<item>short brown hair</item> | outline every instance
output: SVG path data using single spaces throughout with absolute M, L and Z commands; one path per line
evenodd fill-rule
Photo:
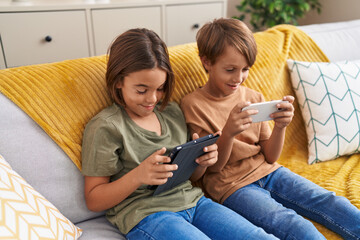
M 257 47 L 252 31 L 248 28 L 246 24 L 241 21 L 237 19 L 227 18 L 219 18 L 205 24 L 198 32 L 196 36 L 197 44 L 199 51 L 199 57 L 205 57 L 213 64 L 215 63 L 217 58 L 223 53 L 226 46 L 231 46 L 236 48 L 240 53 L 244 55 L 247 60 L 247 62 L 250 67 L 255 63 L 257 51 Z
M 115 103 L 126 106 L 120 90 L 115 87 L 119 81 L 123 81 L 125 77 L 131 73 L 147 69 L 159 68 L 163 70 L 167 73 L 167 77 L 164 87 L 164 94 L 160 109 L 161 110 L 167 105 L 174 87 L 174 75 L 170 63 L 169 56 L 166 45 L 154 31 L 142 28 L 138 28 L 134 29 L 131 29 L 118 36 L 110 46 L 108 52 L 108 58 L 106 76 L 106 83 L 111 98 Z

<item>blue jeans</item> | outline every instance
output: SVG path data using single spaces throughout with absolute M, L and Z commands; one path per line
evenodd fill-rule
M 261 179 L 238 190 L 225 200 L 223 204 L 241 215 L 257 226 L 281 239 L 297 239 L 301 240 L 312 239 L 325 239 L 323 235 L 319 233 L 312 223 L 299 215 L 302 215 L 319 223 L 331 230 L 339 234 L 345 239 L 360 239 L 360 210 L 353 206 L 348 199 L 338 196 L 331 192 L 292 172 L 286 168 L 282 167 Z
M 196 206 L 192 208 L 177 212 L 170 212 L 166 211 L 158 212 L 148 216 L 138 223 L 125 237 L 130 240 L 150 239 L 163 240 L 188 240 L 192 239 L 197 240 L 208 239 L 231 240 L 242 239 L 246 240 L 273 239 L 278 239 L 271 235 L 267 234 L 264 230 L 254 225 L 233 211 L 203 196 L 198 202 Z

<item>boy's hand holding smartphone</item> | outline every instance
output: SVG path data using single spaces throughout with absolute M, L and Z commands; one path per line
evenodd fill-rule
M 257 114 L 251 114 L 252 122 L 259 122 L 273 120 L 277 123 L 282 125 L 278 127 L 286 127 L 291 121 L 293 116 L 294 108 L 292 104 L 295 98 L 291 96 L 286 96 L 281 100 L 277 100 L 265 102 L 255 103 L 250 105 L 243 108 L 242 111 L 247 111 L 251 109 L 253 110 L 257 110 Z
M 222 134 L 227 138 L 232 138 L 239 134 L 245 130 L 250 127 L 250 125 L 252 122 L 251 115 L 257 114 L 259 112 L 255 109 L 250 109 L 246 111 L 242 111 L 243 108 L 249 106 L 251 102 L 243 102 L 235 105 L 234 107 L 231 111 L 229 115 L 226 123 L 223 129 L 222 130 Z
M 294 106 L 293 108 L 294 96 L 286 96 L 281 100 L 277 100 L 265 102 L 251 104 L 250 102 L 242 103 L 237 104 L 233 109 L 230 114 L 223 130 L 224 134 L 230 134 L 231 136 L 235 136 L 245 130 L 249 127 L 251 123 L 265 121 L 274 120 L 277 127 L 282 128 L 288 126 L 291 121 L 294 114 Z
M 274 118 L 275 126 L 279 128 L 284 128 L 288 126 L 292 120 L 294 115 L 294 108 L 293 103 L 295 99 L 293 96 L 288 95 L 283 98 L 283 101 L 286 101 L 286 103 L 280 105 L 280 106 L 283 110 L 281 112 L 275 113 L 272 114 L 271 117 Z
M 286 110 L 285 105 L 284 103 L 288 103 L 288 101 L 277 100 L 273 100 L 275 101 L 262 102 L 250 104 L 249 106 L 243 108 L 242 111 L 245 111 L 251 109 L 257 110 L 256 114 L 251 115 L 252 121 L 253 123 L 272 120 L 277 117 L 281 114 L 275 114 Z

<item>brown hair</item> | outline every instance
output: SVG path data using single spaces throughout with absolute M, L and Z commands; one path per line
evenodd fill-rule
M 116 87 L 118 82 L 123 80 L 128 74 L 146 69 L 160 68 L 168 74 L 164 86 L 164 94 L 161 105 L 160 110 L 164 109 L 169 100 L 174 87 L 174 75 L 170 64 L 169 55 L 165 44 L 156 33 L 150 30 L 142 28 L 138 28 L 136 29 L 131 29 L 118 36 L 110 46 L 108 52 L 108 58 L 106 76 L 106 83 L 111 99 L 116 103 L 125 106 L 125 104 L 120 90 Z
M 244 55 L 250 68 L 253 65 L 256 59 L 257 47 L 252 31 L 248 28 L 246 24 L 241 21 L 237 19 L 227 18 L 219 18 L 205 24 L 198 32 L 196 36 L 197 44 L 199 51 L 199 57 L 205 57 L 213 64 L 215 63 L 217 58 L 223 53 L 226 46 L 231 46 L 236 48 L 240 53 Z

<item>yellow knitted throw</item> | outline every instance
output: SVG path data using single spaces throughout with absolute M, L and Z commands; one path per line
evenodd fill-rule
M 36 65 L 2 70 L 0 72 L 0 91 L 22 109 L 36 122 L 41 126 L 44 130 L 64 151 L 72 160 L 78 168 L 82 168 L 80 161 L 82 134 L 84 128 L 89 119 L 93 116 L 101 109 L 110 104 L 110 100 L 106 92 L 104 80 L 105 68 L 105 56 L 66 61 L 58 63 Z
M 81 168 L 81 145 L 83 129 L 88 121 L 97 113 L 111 103 L 106 91 L 104 78 L 106 67 L 106 56 L 100 56 L 53 63 L 0 70 L 0 91 L 22 109 L 36 122 L 41 126 L 44 130 L 67 154 L 80 170 Z M 259 53 L 255 65 L 251 68 L 249 77 L 244 84 L 263 93 L 267 100 L 278 99 L 287 94 L 294 95 L 286 66 L 286 59 L 290 58 L 305 61 L 329 61 L 314 42 L 303 32 L 292 26 L 286 25 L 280 25 L 263 32 L 255 33 Z M 307 141 L 305 129 L 299 108 L 296 101 L 295 117 L 287 130 L 286 143 L 279 163 L 318 184 L 340 195 L 345 196 L 356 206 L 360 208 L 360 154 L 312 165 L 307 165 Z M 176 88 L 172 100 L 179 102 L 181 97 L 206 83 L 207 77 L 199 59 L 195 42 L 190 44 L 169 47 L 170 58 L 176 78 Z M 316 223 L 319 230 L 324 234 L 327 239 L 340 239 L 337 235 Z

